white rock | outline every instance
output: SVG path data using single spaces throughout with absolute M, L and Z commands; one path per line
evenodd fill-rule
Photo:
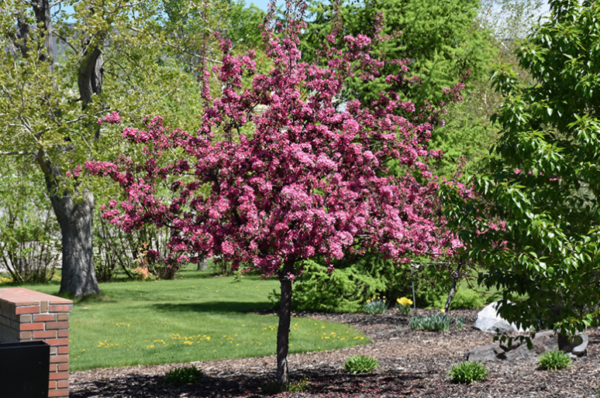
M 497 313 L 497 308 L 498 302 L 493 302 L 479 312 L 474 327 L 477 329 L 487 332 L 496 332 L 497 330 L 501 333 L 514 332 L 523 332 L 523 329 L 519 329 L 515 324 L 511 324 Z

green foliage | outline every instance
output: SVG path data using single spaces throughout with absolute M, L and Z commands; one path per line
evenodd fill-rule
M 391 39 L 375 45 L 375 53 L 385 53 L 387 59 L 411 59 L 411 73 L 421 77 L 418 85 L 407 85 L 401 89 L 400 94 L 406 99 L 411 99 L 419 108 L 427 101 L 436 105 L 440 103 L 443 87 L 452 87 L 470 69 L 472 78 L 479 79 L 487 68 L 490 58 L 490 51 L 486 41 L 489 35 L 477 27 L 475 22 L 479 9 L 479 0 L 457 0 L 440 2 L 436 0 L 368 0 L 360 3 L 348 1 L 341 2 L 339 13 L 343 23 L 344 33 L 338 39 L 342 45 L 342 37 L 348 34 L 373 36 L 378 15 L 382 13 L 385 23 L 384 34 L 391 35 Z M 307 31 L 303 39 L 303 55 L 314 57 L 316 53 L 326 41 L 326 35 L 330 33 L 335 15 L 333 5 L 314 1 L 310 9 L 311 15 Z M 397 70 L 391 65 L 385 68 L 383 73 L 372 81 L 363 81 L 359 76 L 347 78 L 346 85 L 345 99 L 359 99 L 364 105 L 374 100 L 381 91 L 388 91 L 390 86 L 385 82 L 385 77 Z
M 567 353 L 559 350 L 552 350 L 554 351 L 549 351 L 543 354 L 538 358 L 537 363 L 541 369 L 546 370 L 559 370 L 564 369 L 569 367 L 572 361 Z
M 253 4 L 247 5 L 244 0 L 233 1 L 229 0 L 229 8 L 227 12 L 227 21 L 223 31 L 224 35 L 231 40 L 234 47 L 238 47 L 244 49 L 261 49 L 265 46 L 262 40 L 262 31 L 259 26 L 263 22 L 266 15 L 264 11 Z
M 385 296 L 388 303 L 394 303 L 398 297 L 408 296 L 412 297 L 412 290 L 411 283 L 413 276 L 409 265 L 396 265 L 390 260 L 385 260 L 380 255 L 368 254 L 364 257 L 352 258 L 348 257 L 343 261 L 336 263 L 334 272 L 329 272 L 326 265 L 318 259 L 304 261 L 303 267 L 307 274 L 294 283 L 293 309 L 301 311 L 351 312 L 362 311 L 365 302 L 375 296 Z M 438 297 L 448 291 L 451 281 L 449 273 L 442 267 L 435 265 L 414 268 L 415 287 L 417 304 L 423 307 L 434 303 Z M 275 293 L 272 297 L 275 306 L 280 301 Z
M 493 81 L 504 98 L 502 107 L 494 120 L 502 126 L 502 134 L 490 157 L 484 163 L 478 173 L 470 176 L 469 185 L 474 192 L 465 199 L 460 186 L 444 186 L 443 199 L 449 224 L 467 245 L 467 256 L 485 268 L 478 279 L 488 288 L 494 287 L 504 292 L 499 315 L 523 328 L 556 328 L 569 335 L 592 324 L 598 317 L 600 270 L 599 222 L 600 168 L 600 116 L 596 108 L 590 105 L 600 102 L 600 64 L 594 61 L 600 57 L 600 26 L 595 22 L 600 16 L 600 5 L 593 1 L 554 0 L 549 3 L 552 13 L 523 43 L 517 53 L 519 66 L 530 74 L 535 84 L 519 81 L 517 73 L 510 65 L 499 65 Z M 508 304 L 509 295 L 522 295 L 521 300 Z
M 0 263 L 9 273 L 14 283 L 43 283 L 49 281 L 54 275 L 56 266 L 60 265 L 60 231 L 44 189 L 39 185 L 43 177 L 36 169 L 24 164 L 16 164 L 8 159 L 0 157 Z
M 206 377 L 202 371 L 198 369 L 194 366 L 188 367 L 183 367 L 172 370 L 166 373 L 164 377 L 165 382 L 172 385 L 178 385 L 190 383 L 197 383 L 206 379 Z
M 372 299 L 367 301 L 363 306 L 364 311 L 368 313 L 369 314 L 384 314 L 387 309 L 388 309 L 388 305 L 385 300 L 383 300 L 378 298 L 376 299 Z
M 462 288 L 457 290 L 451 301 L 450 309 L 474 309 L 481 308 L 485 306 L 485 301 L 479 293 L 471 289 Z M 447 296 L 441 296 L 436 302 L 432 308 L 443 308 L 445 304 Z
M 444 331 L 449 330 L 450 326 L 452 322 L 452 318 L 446 314 L 442 313 L 434 313 L 433 315 L 425 316 L 415 316 L 409 320 L 409 327 L 414 330 Z
M 489 374 L 486 368 L 482 363 L 478 362 L 463 362 L 459 364 L 454 366 L 453 366 L 449 373 L 451 381 L 455 383 L 460 383 L 469 384 L 475 381 L 481 381 Z
M 455 322 L 457 329 L 462 329 L 464 326 L 464 319 L 459 317 L 457 317 L 456 319 L 455 317 Z
M 368 373 L 372 371 L 378 367 L 378 361 L 374 358 L 360 355 L 362 356 L 351 356 L 345 361 L 344 366 L 345 370 L 354 374 L 361 373 Z

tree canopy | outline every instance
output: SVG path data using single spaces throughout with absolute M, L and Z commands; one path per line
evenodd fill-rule
M 591 325 L 598 316 L 600 269 L 598 240 L 599 236 L 600 152 L 600 130 L 598 104 L 600 100 L 600 28 L 597 22 L 600 15 L 600 6 L 594 1 L 552 0 L 550 4 L 551 14 L 520 47 L 517 54 L 520 66 L 531 74 L 534 84 L 528 84 L 519 80 L 515 71 L 507 65 L 500 65 L 494 77 L 495 84 L 505 98 L 496 119 L 502 125 L 502 134 L 484 168 L 470 177 L 468 184 L 451 184 L 445 187 L 444 198 L 449 221 L 466 245 L 466 254 L 486 269 L 480 276 L 480 281 L 489 287 L 494 286 L 504 291 L 500 314 L 521 326 L 539 330 L 545 327 L 553 327 L 570 333 Z

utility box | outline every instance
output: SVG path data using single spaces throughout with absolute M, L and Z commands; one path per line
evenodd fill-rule
M 48 398 L 49 373 L 48 371 L 50 364 L 50 346 L 46 343 L 42 341 L 25 341 L 27 342 L 8 343 L 0 344 L 0 396 L 8 398 Z

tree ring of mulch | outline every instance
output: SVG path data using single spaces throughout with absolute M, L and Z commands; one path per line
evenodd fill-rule
M 289 364 L 292 381 L 309 378 L 308 389 L 302 392 L 270 394 L 265 391 L 266 384 L 275 379 L 275 356 L 208 361 L 190 362 L 210 376 L 205 382 L 174 387 L 163 382 L 164 373 L 185 364 L 175 364 L 121 368 L 99 369 L 71 373 L 71 398 L 106 397 L 130 398 L 173 397 L 261 397 L 265 396 L 290 397 L 462 397 L 513 397 L 517 398 L 534 397 L 598 397 L 596 391 L 600 386 L 600 329 L 591 329 L 587 331 L 590 338 L 587 357 L 579 358 L 567 369 L 559 371 L 544 371 L 539 369 L 534 360 L 496 361 L 485 363 L 491 374 L 485 381 L 468 385 L 452 384 L 448 378 L 448 371 L 454 365 L 463 361 L 465 352 L 473 348 L 493 343 L 494 335 L 473 329 L 477 310 L 453 310 L 450 316 L 459 316 L 465 319 L 465 327 L 457 330 L 454 324 L 449 331 L 441 332 L 413 331 L 407 327 L 409 317 L 392 310 L 382 315 L 354 314 L 294 313 L 294 316 L 307 317 L 348 324 L 363 332 L 372 340 L 371 344 L 337 350 L 289 355 Z M 350 355 L 366 355 L 378 358 L 379 368 L 372 373 L 355 375 L 347 373 L 343 367 L 344 360 Z M 419 316 L 432 311 L 419 310 Z M 395 325 L 402 325 L 399 331 Z

